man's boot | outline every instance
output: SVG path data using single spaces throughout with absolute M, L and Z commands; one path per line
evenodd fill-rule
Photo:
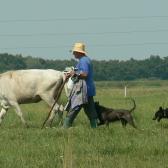
M 66 117 L 64 121 L 63 128 L 68 128 L 72 126 L 72 123 L 69 117 Z
M 96 128 L 97 126 L 97 119 L 91 119 L 90 122 L 91 128 Z

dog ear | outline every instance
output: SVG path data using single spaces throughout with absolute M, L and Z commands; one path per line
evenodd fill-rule
M 159 110 L 163 110 L 163 109 L 160 105 Z

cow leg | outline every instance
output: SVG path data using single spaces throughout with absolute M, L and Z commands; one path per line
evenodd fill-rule
M 49 118 L 48 121 L 51 127 L 54 117 L 57 116 L 58 117 L 59 125 L 63 124 L 63 112 L 64 110 L 63 105 L 56 104 L 53 109 Z
M 63 111 L 63 107 L 62 110 L 59 105 L 59 104 L 56 103 L 53 109 L 52 110 L 47 122 L 48 122 L 51 127 L 51 125 L 53 120 L 57 111 L 58 111 L 59 114 L 59 111 Z M 41 95 L 41 99 L 43 99 L 50 107 L 51 108 L 55 102 L 54 98 L 51 98 L 53 97 L 48 95 L 50 94 L 46 95 Z
M 1 108 L 0 117 L 0 125 L 1 123 L 3 118 L 6 113 L 10 107 L 10 104 L 8 100 L 7 99 L 3 99 L 1 102 L 2 110 Z
M 59 113 L 59 106 L 60 105 L 56 104 L 53 109 L 50 116 L 49 117 L 48 121 L 51 127 L 54 117 L 55 117 L 57 113 Z M 58 115 L 59 115 L 60 114 L 58 114 Z
M 2 108 L 0 114 L 0 125 L 2 121 L 2 120 L 4 116 L 8 110 L 7 108 Z
M 15 107 L 16 114 L 19 116 L 22 122 L 25 126 L 28 126 L 23 116 L 23 114 L 20 108 L 18 103 L 16 102 L 12 102 L 11 105 Z

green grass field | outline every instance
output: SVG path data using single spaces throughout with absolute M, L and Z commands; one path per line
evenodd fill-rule
M 108 107 L 119 108 L 124 108 L 128 109 L 132 107 L 132 102 L 128 99 L 124 98 L 124 85 L 127 84 L 127 96 L 135 99 L 137 107 L 133 114 L 137 127 L 141 130 L 136 130 L 128 125 L 126 129 L 122 127 L 120 122 L 111 123 L 109 128 L 102 126 L 95 129 L 91 129 L 88 120 L 82 110 L 74 122 L 74 127 L 66 130 L 60 127 L 56 121 L 53 124 L 53 128 L 40 129 L 49 109 L 46 104 L 43 102 L 37 104 L 21 105 L 25 118 L 30 126 L 30 128 L 25 128 L 18 117 L 13 110 L 10 110 L 5 117 L 0 128 L 0 167 L 5 168 L 39 168 L 91 168 L 147 168 L 164 168 L 168 167 L 168 120 L 163 120 L 159 123 L 152 120 L 154 113 L 159 107 L 161 105 L 168 108 L 168 81 L 135 81 L 133 82 L 97 82 L 97 95 L 94 100 L 99 100 L 100 104 Z M 63 97 L 60 99 L 65 102 L 65 98 Z

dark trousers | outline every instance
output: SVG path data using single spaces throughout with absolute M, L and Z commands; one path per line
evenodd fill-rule
M 76 108 L 72 109 L 67 113 L 67 117 L 68 117 L 71 123 L 72 124 L 74 120 L 80 111 L 82 107 L 83 109 L 84 107 L 84 111 L 90 121 L 96 119 L 97 119 L 97 113 L 95 107 L 93 96 L 89 96 L 91 97 L 88 97 L 88 103 L 83 105 L 77 106 Z

